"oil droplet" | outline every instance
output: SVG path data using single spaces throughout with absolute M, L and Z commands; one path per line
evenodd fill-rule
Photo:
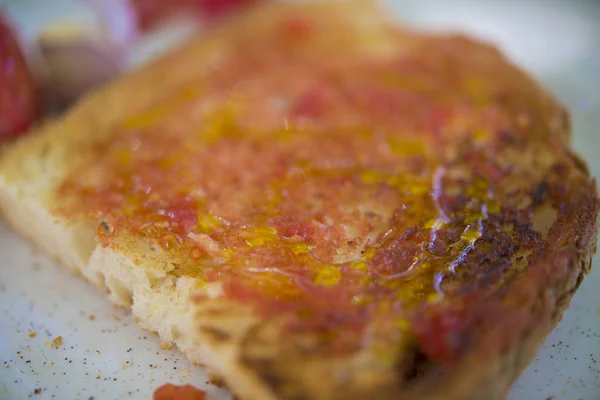
M 318 284 L 326 286 L 332 286 L 338 283 L 341 279 L 341 273 L 338 267 L 332 266 L 326 266 L 318 269 L 316 278 L 315 279 L 315 284 Z

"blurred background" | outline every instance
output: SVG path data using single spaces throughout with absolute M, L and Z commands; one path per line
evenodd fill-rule
M 593 175 L 600 177 L 600 1 L 587 0 L 381 0 L 399 22 L 421 29 L 447 30 L 467 32 L 497 44 L 515 62 L 527 70 L 554 92 L 571 110 L 574 128 L 574 147 L 589 164 Z M 93 85 L 104 82 L 120 72 L 134 68 L 199 32 L 200 26 L 213 22 L 241 1 L 225 0 L 135 0 L 130 4 L 123 0 L 0 0 L 0 8 L 10 22 L 35 74 L 41 74 L 35 67 L 40 57 L 39 41 L 50 48 L 50 57 L 62 44 L 83 40 L 96 45 L 96 52 L 69 56 L 66 68 L 64 60 L 52 60 L 57 69 L 69 68 L 67 74 L 54 73 L 55 84 L 68 89 L 59 102 L 62 107 Z M 592 274 L 585 281 L 559 327 L 550 337 L 534 362 L 515 386 L 510 400 L 562 399 L 600 400 L 600 259 L 596 257 Z M 131 398 L 150 398 L 151 388 L 147 381 L 171 372 L 173 363 L 186 364 L 185 360 L 176 353 L 168 352 L 168 362 L 150 346 L 134 351 L 138 358 L 158 366 L 150 371 L 141 362 L 139 368 L 120 373 L 131 378 L 119 383 L 99 379 L 73 385 L 69 377 L 74 370 L 67 365 L 59 375 L 42 372 L 30 377 L 17 367 L 0 371 L 0 399 L 21 398 L 42 384 L 48 388 L 44 398 L 83 398 L 76 395 L 87 385 L 106 395 L 97 398 L 122 398 L 127 392 Z M 5 304 L 6 318 L 0 318 L 0 343 L 11 343 L 12 350 L 0 345 L 0 362 L 14 357 L 13 349 L 29 347 L 22 335 L 15 335 L 8 318 L 28 318 L 25 303 L 35 301 L 43 303 L 48 291 L 55 290 L 64 280 L 48 275 L 48 287 L 34 293 L 28 292 L 22 304 L 15 303 L 16 294 L 24 292 L 19 286 L 23 281 L 13 277 L 0 277 L 13 288 L 0 294 L 0 304 Z M 55 316 L 46 318 L 48 324 L 64 324 L 80 346 L 92 346 L 96 338 L 93 329 L 77 333 L 78 310 L 104 307 L 97 304 L 99 296 L 89 294 L 82 288 L 81 294 L 64 294 L 59 302 Z M 121 364 L 114 359 L 115 346 L 95 343 L 107 356 L 100 356 L 92 370 L 120 371 Z M 135 327 L 121 326 L 118 338 L 127 347 L 139 336 Z M 183 15 L 165 12 L 163 7 L 179 3 L 191 5 L 196 12 Z M 172 377 L 175 381 L 194 382 L 203 379 L 198 371 Z M 64 357 L 64 353 L 42 353 L 47 362 Z M 2 385 L 17 397 L 3 397 Z M 0 82 L 0 91 L 10 85 L 10 81 Z M 1 228 L 0 238 L 8 237 L 7 230 Z M 133 394 L 129 393 L 132 384 L 138 389 Z M 0 140 L 3 120 L 0 115 Z M 168 15 L 169 19 L 161 20 L 160 15 Z M 216 388 L 213 393 L 223 396 Z M 97 65 L 105 65 L 99 72 Z

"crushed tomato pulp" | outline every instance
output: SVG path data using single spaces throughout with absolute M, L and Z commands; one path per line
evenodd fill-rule
M 175 92 L 165 93 L 153 107 L 124 121 L 112 139 L 97 146 L 94 160 L 70 176 L 58 191 L 68 209 L 79 207 L 83 213 L 100 221 L 98 239 L 102 245 L 119 249 L 124 234 L 155 240 L 173 260 L 173 275 L 197 278 L 199 289 L 218 282 L 225 297 L 255 307 L 267 321 L 278 320 L 285 331 L 319 333 L 331 352 L 350 351 L 365 345 L 364 338 L 372 322 L 385 320 L 390 331 L 372 332 L 400 341 L 411 334 L 428 343 L 423 347 L 431 359 L 450 360 L 461 349 L 443 333 L 460 332 L 468 322 L 460 309 L 441 319 L 436 312 L 424 313 L 424 308 L 444 307 L 445 302 L 499 285 L 505 272 L 511 269 L 510 255 L 539 238 L 530 228 L 528 211 L 516 212 L 495 188 L 509 172 L 494 156 L 500 143 L 498 132 L 513 129 L 514 117 L 497 103 L 499 88 L 489 79 L 486 65 L 463 63 L 451 42 L 438 39 L 417 51 L 375 57 L 342 46 L 323 23 L 295 18 L 268 29 L 261 41 L 238 38 L 244 45 L 220 57 L 218 67 L 208 67 Z M 436 316 L 423 322 L 424 315 Z

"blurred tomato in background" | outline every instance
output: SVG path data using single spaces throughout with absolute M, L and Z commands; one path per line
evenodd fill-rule
M 8 17 L 0 12 L 0 142 L 13 138 L 26 131 L 44 113 L 43 108 L 62 110 L 86 92 L 109 81 L 121 73 L 126 67 L 128 57 L 139 40 L 151 34 L 156 25 L 179 14 L 184 14 L 200 21 L 202 25 L 215 23 L 227 15 L 266 0 L 78 0 L 83 4 L 89 6 L 98 16 L 102 29 L 99 33 L 86 24 L 69 21 L 70 15 L 65 15 L 63 20 L 51 21 L 41 28 L 37 38 L 21 44 L 16 30 Z M 42 55 L 28 60 L 26 56 L 32 54 Z M 36 75 L 32 73 L 31 65 L 35 67 Z M 44 99 L 41 95 L 39 88 L 43 88 Z
M 130 0 L 132 4 L 137 11 L 139 25 L 142 30 L 149 29 L 155 24 L 163 19 L 179 12 L 188 11 L 195 12 L 204 22 L 211 22 L 239 8 L 247 6 L 262 0 L 173 0 L 169 1 L 165 0 Z
M 34 78 L 28 66 L 18 40 L 10 22 L 7 18 L 0 13 L 0 141 L 14 137 L 23 132 L 39 117 L 40 109 L 40 99 Z

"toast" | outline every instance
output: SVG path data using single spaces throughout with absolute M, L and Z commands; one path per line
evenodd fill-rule
M 164 346 L 176 345 L 192 362 L 212 368 L 242 399 L 502 399 L 556 323 L 591 266 L 597 234 L 598 202 L 595 181 L 570 146 L 569 115 L 562 105 L 491 46 L 462 36 L 419 33 L 396 27 L 372 1 L 260 5 L 231 19 L 159 60 L 87 96 L 62 117 L 46 123 L 3 151 L 0 160 L 0 205 L 5 222 L 66 266 L 107 292 L 112 303 L 130 308 L 141 327 L 158 333 Z

